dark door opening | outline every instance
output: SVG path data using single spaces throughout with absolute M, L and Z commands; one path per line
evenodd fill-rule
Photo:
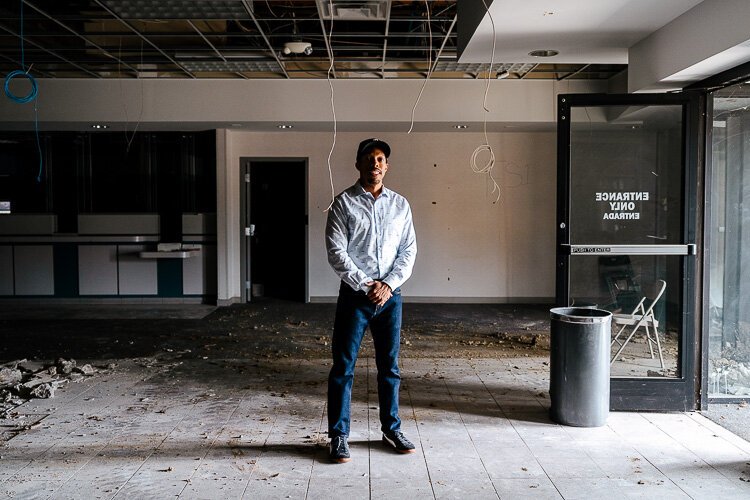
M 250 199 L 245 201 L 247 228 L 246 256 L 247 286 L 246 298 L 249 302 L 252 297 L 267 297 L 304 302 L 306 298 L 306 230 L 307 222 L 306 205 L 306 160 L 250 160 L 245 162 L 246 196 Z

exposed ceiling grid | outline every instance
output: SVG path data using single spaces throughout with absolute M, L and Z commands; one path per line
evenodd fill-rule
M 335 62 L 333 72 L 336 78 L 423 78 L 428 71 L 428 54 L 435 55 L 431 78 L 475 78 L 488 70 L 486 63 L 463 64 L 457 63 L 457 0 L 429 0 L 432 45 L 429 40 L 424 0 L 67 0 L 23 0 L 25 63 L 35 75 L 56 78 L 325 78 L 332 56 Z M 542 78 L 607 79 L 625 68 L 623 64 L 535 64 L 507 61 L 494 64 L 493 71 L 507 71 L 510 78 Z M 6 0 L 0 4 L 0 70 L 6 73 L 19 68 L 20 38 L 21 1 Z M 282 50 L 286 42 L 308 42 L 312 48 L 312 54 L 284 54 Z M 332 37 L 327 36 L 332 24 Z

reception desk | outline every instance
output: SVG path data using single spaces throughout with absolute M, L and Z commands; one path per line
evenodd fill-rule
M 216 293 L 216 240 L 212 214 L 183 214 L 183 233 L 178 252 L 159 252 L 160 240 L 158 214 L 88 214 L 79 216 L 78 232 L 74 234 L 56 233 L 54 215 L 30 216 L 20 215 L 0 216 L 0 297 L 26 297 L 110 299 L 127 298 L 211 301 Z

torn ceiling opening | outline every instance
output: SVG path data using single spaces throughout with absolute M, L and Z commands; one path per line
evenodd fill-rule
M 335 62 L 332 76 L 338 78 L 424 78 L 429 69 L 427 60 L 432 60 L 432 78 L 462 79 L 484 77 L 489 67 L 488 62 L 461 63 L 458 59 L 457 0 L 216 0 L 69 0 L 10 0 L 0 3 L 0 71 L 7 73 L 21 66 L 20 40 L 23 33 L 25 67 L 36 77 L 57 78 L 326 78 L 331 54 Z M 596 64 L 513 61 L 497 60 L 492 69 L 493 76 L 507 71 L 509 79 L 607 79 L 625 69 L 625 64 Z M 284 48 L 296 42 L 308 43 L 311 50 L 285 53 Z

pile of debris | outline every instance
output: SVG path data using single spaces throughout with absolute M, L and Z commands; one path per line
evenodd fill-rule
M 722 358 L 710 360 L 709 380 L 710 393 L 716 395 L 730 395 L 746 397 L 750 395 L 750 364 L 732 359 L 722 357 Z
M 710 393 L 716 395 L 729 395 L 743 397 L 750 396 L 750 332 L 747 325 L 740 325 L 745 327 L 737 329 L 737 336 L 733 342 L 724 342 L 720 352 L 710 352 L 709 357 L 709 381 Z
M 96 373 L 97 369 L 87 363 L 78 367 L 75 360 L 59 358 L 54 364 L 45 364 L 40 362 L 23 359 L 14 361 L 0 366 L 0 418 L 7 418 L 12 410 L 30 399 L 37 398 L 53 398 L 57 388 L 71 381 L 76 382 Z

